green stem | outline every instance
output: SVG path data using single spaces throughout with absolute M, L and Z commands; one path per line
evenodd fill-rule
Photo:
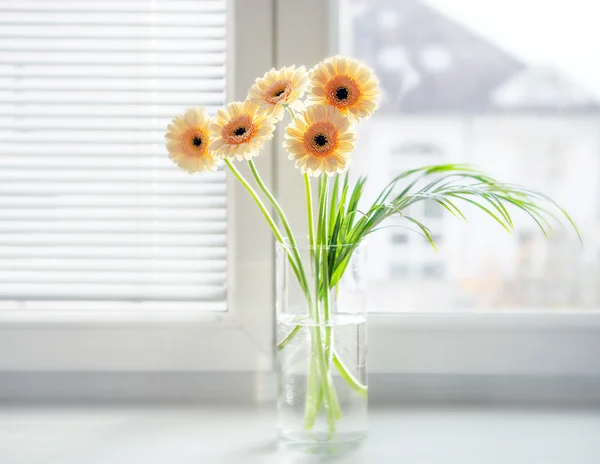
M 310 329 L 311 341 L 311 361 L 310 369 L 314 368 L 315 362 L 318 370 L 317 383 L 308 382 L 305 409 L 305 428 L 314 423 L 319 410 L 317 407 L 318 391 L 323 390 L 322 401 L 325 397 L 325 408 L 328 419 L 328 423 L 331 428 L 335 422 L 335 414 L 334 410 L 331 406 L 330 398 L 327 394 L 328 387 L 326 381 L 327 359 L 323 350 L 323 345 L 321 337 L 321 314 L 319 306 L 320 296 L 319 262 L 321 258 L 320 239 L 319 228 L 317 228 L 316 245 L 314 241 L 314 234 L 311 243 L 311 260 L 314 267 L 313 280 L 314 278 L 314 307 L 312 311 L 312 317 L 315 325 Z M 322 202 L 323 191 L 321 182 L 319 182 L 319 209 Z M 309 369 L 309 381 L 311 372 Z
M 329 305 L 329 283 L 328 260 L 329 248 L 328 243 L 327 205 L 328 201 L 329 179 L 325 174 L 322 174 L 322 186 L 323 192 L 319 207 L 320 209 L 319 225 L 320 243 L 320 250 L 322 257 L 321 263 L 322 267 L 321 272 L 322 272 L 321 279 L 323 290 L 323 310 L 324 322 L 327 326 L 330 318 Z
M 310 178 L 307 172 L 303 174 L 304 181 L 307 210 L 308 222 L 309 236 L 309 240 L 311 259 L 314 259 L 315 238 L 314 225 L 314 220 L 312 198 L 312 192 L 310 182 Z M 296 120 L 295 112 L 291 107 L 287 107 L 287 108 L 292 120 Z
M 307 210 L 308 220 L 309 238 L 309 242 L 311 250 L 311 256 L 314 252 L 315 243 L 314 228 L 314 223 L 312 203 L 312 194 L 309 175 L 306 173 L 302 176 L 304 177 L 305 191 Z
M 331 349 L 333 363 L 340 372 L 341 375 L 353 389 L 363 396 L 366 396 L 368 387 L 360 383 L 351 373 L 341 360 L 335 349 Z M 318 308 L 318 303 L 320 291 L 319 286 L 319 263 L 321 260 L 321 239 L 322 235 L 317 234 L 319 245 L 314 245 L 315 255 L 315 277 L 316 288 L 315 293 L 317 302 L 314 316 L 318 326 L 321 320 Z M 297 325 L 283 340 L 278 343 L 277 350 L 281 352 L 287 345 L 296 335 L 303 326 Z M 320 181 L 319 196 L 319 205 L 322 201 L 321 197 L 324 192 L 321 186 L 322 181 Z M 312 209 L 311 207 L 309 215 L 309 224 L 312 220 Z M 315 238 L 313 233 L 312 243 L 314 243 Z M 327 308 L 327 314 L 329 318 L 329 308 Z M 323 388 L 326 382 L 321 382 Z M 312 198 L 310 204 L 312 205 Z
M 350 386 L 362 396 L 366 397 L 368 389 L 366 385 L 361 384 L 352 374 L 342 361 L 334 347 L 332 353 L 332 361 L 339 371 L 342 377 L 347 381 Z M 302 327 L 300 326 L 296 326 L 285 339 L 278 344 L 277 350 L 280 351 L 293 339 L 296 334 Z
M 238 180 L 245 188 L 254 200 L 270 227 L 276 239 L 279 243 L 283 244 L 283 239 L 282 235 L 270 214 L 256 192 L 253 188 L 235 166 L 228 159 L 224 159 L 225 163 Z M 301 275 L 298 268 L 287 247 L 284 247 L 289 257 L 290 264 L 300 283 L 301 280 Z
M 320 352 L 321 362 L 325 364 L 320 373 L 320 383 L 323 393 L 323 399 L 326 410 L 333 412 L 334 420 L 341 418 L 341 412 L 331 373 L 331 327 L 329 327 L 330 316 L 329 307 L 327 258 L 328 254 L 327 219 L 327 210 L 329 181 L 326 175 L 322 173 L 319 183 L 319 202 L 318 209 L 319 215 L 317 229 L 316 271 L 317 303 L 322 297 L 323 305 L 323 316 L 317 311 L 318 316 L 316 333 L 322 341 L 321 331 L 324 331 L 324 343 L 320 342 Z M 335 430 L 335 424 L 330 421 L 329 426 L 331 431 Z
M 225 163 L 229 168 L 234 175 L 246 189 L 258 206 L 267 221 L 273 232 L 276 238 L 279 243 L 283 243 L 283 238 L 278 228 L 264 205 L 256 192 L 243 176 L 231 162 L 231 161 L 225 158 Z
M 311 340 L 311 370 L 316 361 L 318 372 L 318 383 L 308 382 L 308 386 L 305 408 L 305 427 L 314 423 L 317 412 L 317 389 L 323 388 L 324 404 L 330 431 L 335 430 L 336 413 L 331 401 L 329 375 L 328 377 L 329 365 L 324 348 L 321 330 L 321 312 L 319 307 L 320 295 L 320 288 L 319 263 L 321 259 L 321 250 L 320 246 L 321 236 L 320 232 L 321 216 L 319 213 L 319 223 L 317 228 L 316 243 L 316 247 L 314 255 L 314 262 L 315 268 L 314 277 L 314 302 L 313 315 L 314 326 L 310 328 Z M 324 190 L 322 188 L 322 182 L 319 182 L 319 207 L 318 211 L 320 212 L 323 201 Z M 309 381 L 311 373 L 309 369 Z
M 277 350 L 279 351 L 283 350 L 288 343 L 294 338 L 297 333 L 302 327 L 301 325 L 298 325 L 294 327 L 294 328 L 283 340 L 279 342 L 277 346 Z
M 321 259 L 321 279 L 323 290 L 323 319 L 325 335 L 325 348 L 326 358 L 328 362 L 328 368 L 331 361 L 332 333 L 329 301 L 329 276 L 328 263 L 329 259 L 328 226 L 328 214 L 327 209 L 328 201 L 329 179 L 323 173 L 322 187 L 324 192 L 320 206 L 319 232 L 321 236 L 320 243 L 320 247 L 323 259 Z
M 323 404 L 323 388 L 320 384 L 318 389 L 317 396 L 316 404 L 315 408 L 316 414 L 317 416 L 320 412 L 321 408 Z
M 314 351 L 311 354 L 309 371 L 307 381 L 307 392 L 305 410 L 305 422 L 304 424 L 305 430 L 310 430 L 313 428 L 318 412 L 319 404 L 319 394 L 321 391 L 319 385 L 317 361 L 315 360 Z M 314 339 L 311 344 L 312 350 L 314 350 L 315 344 Z
M 286 216 L 284 212 L 275 197 L 270 191 L 262 179 L 253 160 L 249 160 L 248 163 L 251 171 L 258 185 L 273 207 L 278 215 L 283 225 L 290 243 L 290 247 L 298 269 L 300 277 L 299 282 L 310 303 L 310 295 L 307 281 L 302 262 L 294 236 Z
M 316 359 L 319 371 L 320 384 L 323 389 L 323 395 L 324 405 L 328 421 L 329 432 L 335 432 L 335 421 L 339 415 L 338 411 L 339 407 L 337 403 L 337 397 L 334 398 L 332 394 L 334 387 L 330 373 L 328 360 L 326 359 L 320 327 L 317 326 L 312 328 L 312 339 L 314 343 L 316 351 Z M 316 412 L 316 407 L 314 409 Z
M 328 212 L 329 178 L 323 173 L 322 180 L 323 195 L 320 214 L 320 225 L 321 243 L 320 248 L 322 256 L 321 262 L 322 268 L 321 280 L 323 288 L 323 320 L 325 336 L 325 357 L 327 364 L 327 372 L 330 384 L 330 389 L 329 393 L 334 411 L 337 419 L 341 418 L 341 412 L 337 393 L 331 375 L 331 356 L 333 344 L 333 330 L 331 326 L 331 318 L 329 302 L 329 276 L 328 263 L 329 259 Z M 323 388 L 325 387 L 325 383 L 323 383 Z
M 341 359 L 337 353 L 334 348 L 333 353 L 333 364 L 336 366 L 342 377 L 350 386 L 355 391 L 365 398 L 367 397 L 368 389 L 367 385 L 362 385 L 352 374 L 344 364 Z

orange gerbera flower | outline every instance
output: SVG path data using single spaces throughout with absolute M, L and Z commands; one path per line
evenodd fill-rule
M 211 121 L 203 108 L 189 109 L 183 116 L 176 116 L 168 127 L 168 132 L 164 135 L 167 141 L 166 146 L 169 153 L 169 157 L 181 168 L 189 173 L 205 171 L 213 171 L 217 168 L 219 160 L 213 156 L 209 149 L 209 145 L 211 142 L 209 125 Z
M 261 111 L 279 121 L 283 118 L 284 114 L 285 106 L 291 106 L 294 110 L 299 111 L 303 110 L 304 106 L 300 100 L 304 94 L 308 81 L 306 70 L 304 66 L 297 68 L 292 66 L 290 67 L 284 67 L 278 70 L 273 69 L 265 74 L 262 78 L 256 79 L 255 83 L 249 92 L 248 99 L 259 106 Z
M 310 73 L 310 85 L 308 97 L 309 102 L 317 104 L 326 104 L 337 108 L 354 122 L 362 118 L 369 118 L 377 108 L 380 92 L 378 80 L 370 69 L 358 60 L 340 57 L 333 57 L 325 60 L 317 65 Z
M 295 161 L 296 167 L 300 167 L 301 171 L 313 176 L 317 176 L 324 172 L 329 176 L 346 170 L 356 139 L 356 135 L 350 128 L 351 122 L 337 108 L 322 105 L 309 106 L 306 111 L 298 115 L 295 119 L 286 129 L 283 146 L 289 153 L 289 158 Z
M 249 159 L 258 155 L 260 150 L 264 145 L 266 141 L 272 138 L 275 127 L 271 118 L 261 113 L 258 105 L 247 100 L 243 102 L 235 102 L 229 103 L 226 110 L 219 110 L 211 127 L 212 135 L 214 139 L 210 147 L 216 157 L 223 159 L 230 159 L 237 158 L 238 160 Z

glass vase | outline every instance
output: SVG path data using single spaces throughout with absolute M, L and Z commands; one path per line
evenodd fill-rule
M 286 242 L 277 246 L 276 277 L 278 406 L 278 424 L 280 444 L 284 447 L 319 454 L 342 453 L 358 447 L 366 437 L 367 397 L 366 349 L 366 294 L 364 286 L 364 245 L 311 246 L 306 239 L 292 243 Z

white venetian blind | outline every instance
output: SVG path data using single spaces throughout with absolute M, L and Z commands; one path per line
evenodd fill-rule
M 118 308 L 125 307 L 226 310 L 226 184 L 224 171 L 193 177 L 179 170 L 167 157 L 163 136 L 171 117 L 192 106 L 206 106 L 211 112 L 224 103 L 226 84 L 226 0 L 0 0 L 0 308 Z

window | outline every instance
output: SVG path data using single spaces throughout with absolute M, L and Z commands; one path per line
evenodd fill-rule
M 213 112 L 228 99 L 242 98 L 255 76 L 272 66 L 271 5 L 237 5 L 225 0 L 144 0 L 61 2 L 0 0 L 0 271 L 0 369 L 141 370 L 250 369 L 269 366 L 273 320 L 269 308 L 272 292 L 272 240 L 268 231 L 259 229 L 263 218 L 239 187 L 221 171 L 201 176 L 187 176 L 168 160 L 163 135 L 172 117 L 192 105 L 203 105 Z M 238 230 L 240 223 L 256 229 L 251 248 Z M 270 162 L 260 160 L 262 171 L 270 178 Z M 242 58 L 251 53 L 254 60 L 249 64 Z
M 371 184 L 413 165 L 455 161 L 481 164 L 493 175 L 544 190 L 570 209 L 584 234 L 585 250 L 565 235 L 546 242 L 532 226 L 521 227 L 516 239 L 467 207 L 468 225 L 446 215 L 430 220 L 434 240 L 445 245 L 438 253 L 411 237 L 372 241 L 371 253 L 379 255 L 378 274 L 385 276 L 370 287 L 373 298 L 369 335 L 370 371 L 402 374 L 599 376 L 600 362 L 588 354 L 600 352 L 597 219 L 598 123 L 598 71 L 592 37 L 569 32 L 582 31 L 594 35 L 595 6 L 583 0 L 546 4 L 542 17 L 532 1 L 485 2 L 449 0 L 306 0 L 302 1 L 162 0 L 83 1 L 0 0 L 0 241 L 0 370 L 118 371 L 271 370 L 273 357 L 273 240 L 258 211 L 239 185 L 218 172 L 206 183 L 174 171 L 161 154 L 163 123 L 189 105 L 243 98 L 254 79 L 272 67 L 294 63 L 309 66 L 338 51 L 356 56 L 374 66 L 386 95 L 379 113 L 361 126 L 353 170 L 369 174 Z M 273 186 L 295 230 L 305 226 L 302 180 L 293 165 L 281 161 L 281 130 L 258 161 L 264 180 Z M 113 292 L 110 299 L 95 298 L 83 280 L 91 275 L 83 257 L 78 268 L 68 250 L 87 250 L 97 268 L 120 255 L 123 267 L 96 269 L 94 277 L 111 286 L 120 277 L 129 279 L 128 294 Z M 51 279 L 60 280 L 60 289 L 39 288 L 36 300 L 20 298 L 16 280 L 54 270 L 48 259 L 60 264 Z M 178 275 L 190 293 L 165 292 L 153 283 Z M 170 254 L 178 247 L 197 253 L 206 246 L 211 250 L 201 259 Z M 131 233 L 109 236 L 103 227 L 131 224 Z M 52 256 L 42 256 L 35 239 L 53 242 Z M 534 169 L 548 154 L 556 161 L 553 169 Z M 101 157 L 126 144 L 125 157 Z M 540 60 L 559 64 L 551 69 L 533 69 Z M 91 228 L 78 235 L 65 226 L 84 227 L 88 220 Z M 93 191 L 108 172 L 112 177 L 103 190 Z M 423 204 L 408 213 L 423 218 Z M 213 293 L 195 285 L 202 277 Z M 252 242 L 241 232 L 253 229 Z M 566 34 L 554 34 L 558 22 Z
M 444 212 L 443 207 L 436 202 L 432 200 L 428 200 L 423 202 L 424 210 L 424 216 L 427 218 L 439 218 L 443 216 Z
M 407 234 L 403 233 L 392 233 L 391 238 L 391 242 L 396 245 L 404 245 L 409 243 L 409 237 Z
M 482 166 L 493 176 L 530 186 L 548 193 L 571 212 L 582 231 L 585 244 L 583 252 L 572 235 L 559 233 L 548 241 L 522 215 L 514 214 L 518 233 L 511 237 L 472 207 L 465 207 L 468 224 L 455 219 L 442 209 L 416 208 L 410 214 L 430 225 L 436 241 L 444 244 L 437 254 L 428 247 L 407 247 L 407 254 L 388 253 L 389 241 L 371 242 L 371 252 L 379 256 L 373 265 L 389 267 L 389 281 L 378 281 L 371 286 L 370 356 L 372 369 L 388 372 L 483 374 L 586 374 L 600 371 L 600 364 L 585 355 L 597 331 L 600 307 L 597 215 L 589 212 L 599 210 L 597 191 L 600 108 L 600 68 L 585 58 L 595 56 L 594 38 L 576 33 L 584 28 L 596 30 L 592 18 L 598 13 L 597 7 L 583 0 L 554 2 L 541 18 L 537 1 L 480 2 L 468 0 L 339 0 L 330 17 L 336 28 L 331 52 L 352 55 L 372 65 L 380 80 L 385 95 L 380 109 L 370 120 L 360 125 L 356 159 L 369 156 L 374 162 L 354 164 L 374 184 L 410 167 L 434 163 L 463 162 Z M 410 266 L 411 283 L 402 286 L 391 271 Z M 568 38 L 563 41 L 552 32 L 558 22 Z M 406 357 L 392 355 L 393 351 L 412 354 Z M 576 367 L 565 359 L 569 359 L 582 361 Z M 539 33 L 531 34 L 532 23 Z
M 598 201 L 582 202 L 581 198 L 596 197 L 598 162 L 600 110 L 600 86 L 590 76 L 600 76 L 600 68 L 588 69 L 585 60 L 575 60 L 565 49 L 577 50 L 577 57 L 593 53 L 593 42 L 571 36 L 561 49 L 537 48 L 524 23 L 535 20 L 535 2 L 510 3 L 500 12 L 500 4 L 490 7 L 499 13 L 498 22 L 483 7 L 465 8 L 464 2 L 455 0 L 374 0 L 349 0 L 340 2 L 337 14 L 341 17 L 338 49 L 363 60 L 373 67 L 381 82 L 384 98 L 380 109 L 370 121 L 359 127 L 358 156 L 377 157 L 377 162 L 358 165 L 374 184 L 389 179 L 388 166 L 394 167 L 394 172 L 436 162 L 462 162 L 480 166 L 496 177 L 535 188 L 549 194 L 572 213 L 583 232 L 586 246 L 582 252 L 575 237 L 564 234 L 547 241 L 526 218 L 516 213 L 517 233 L 530 235 L 532 243 L 512 238 L 472 206 L 463 204 L 470 224 L 459 223 L 435 201 L 425 201 L 413 214 L 432 228 L 431 232 L 443 238 L 447 250 L 461 250 L 461 258 L 439 282 L 440 289 L 450 284 L 457 290 L 448 301 L 440 290 L 440 302 L 432 302 L 430 309 L 434 311 L 440 306 L 462 310 L 593 310 L 600 307 L 600 301 L 590 301 L 595 284 L 580 278 L 574 269 L 585 268 L 598 275 L 600 267 L 593 250 L 598 242 L 596 217 L 588 212 L 600 209 Z M 557 286 L 574 289 L 569 298 L 562 297 L 550 305 L 543 291 L 513 293 L 516 281 L 526 274 L 531 281 L 547 282 L 549 269 L 556 267 L 572 270 L 553 277 Z M 556 2 L 551 14 L 560 19 L 565 11 L 578 8 L 567 2 Z M 407 161 L 400 154 L 441 155 L 434 161 L 418 157 Z M 515 15 L 524 18 L 517 31 L 513 30 L 512 19 Z M 376 242 L 374 253 L 384 253 L 386 243 Z M 418 258 L 424 267 L 431 257 L 424 253 Z M 389 261 L 404 260 L 404 256 L 387 254 Z M 583 11 L 594 10 L 582 2 L 578 7 Z M 536 63 L 542 61 L 550 63 L 541 69 Z M 396 298 L 390 298 L 388 311 L 396 302 Z M 548 43 L 555 40 L 548 29 Z M 579 166 L 590 166 L 588 174 Z
M 432 240 L 435 244 L 437 246 L 441 245 L 443 242 L 443 238 L 441 234 L 434 234 L 436 233 L 430 235 Z M 430 245 L 428 241 L 423 241 L 428 245 Z
M 423 267 L 423 275 L 424 279 L 430 279 L 428 280 L 438 279 L 442 278 L 444 274 L 444 269 L 442 263 L 426 263 Z
M 224 104 L 226 95 L 226 6 L 224 1 L 175 3 L 170 1 L 109 3 L 94 1 L 66 4 L 32 1 L 22 3 L 1 1 L 3 23 L 0 104 L 2 108 L 0 150 L 0 308 L 82 310 L 87 307 L 120 308 L 227 310 L 227 195 L 224 170 L 202 176 L 184 176 L 165 154 L 163 132 L 174 114 L 180 113 L 192 102 L 214 109 Z M 188 44 L 184 47 L 179 43 L 183 36 Z
M 392 149 L 392 155 L 398 156 L 413 155 L 441 155 L 441 148 L 434 143 L 422 142 L 406 142 L 399 146 Z
M 392 262 L 390 266 L 390 278 L 396 280 L 407 279 L 410 274 L 408 265 L 396 262 Z

